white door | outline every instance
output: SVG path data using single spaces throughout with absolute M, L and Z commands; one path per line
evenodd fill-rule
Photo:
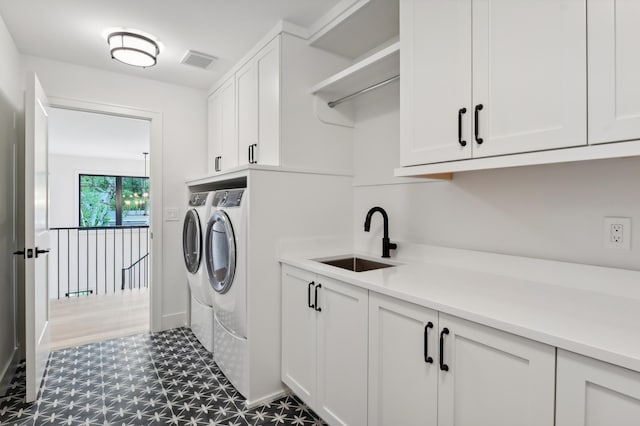
M 588 0 L 589 90 L 589 143 L 593 144 L 627 140 L 640 139 L 640 55 L 638 41 L 640 37 L 640 2 L 636 0 Z
M 221 98 L 222 90 L 220 89 L 209 97 L 208 102 L 208 172 L 210 173 L 217 172 L 222 170 L 222 119 Z
M 367 371 L 368 347 L 367 342 L 368 328 L 368 291 L 321 276 L 318 276 L 319 287 L 316 302 L 318 343 L 318 380 L 317 385 L 318 395 L 317 400 L 318 415 L 332 425 L 347 425 L 358 426 L 367 424 Z
M 439 313 L 440 337 L 443 345 L 438 357 L 440 371 L 438 409 L 438 426 L 554 426 L 555 348 L 514 335 L 444 314 Z
M 371 293 L 369 301 L 369 426 L 400 425 L 437 426 L 438 348 L 438 312 L 382 295 Z
M 257 147 L 254 148 L 253 159 L 255 163 L 270 165 L 280 165 L 280 42 L 281 38 L 277 37 L 261 50 L 256 56 L 255 60 L 257 69 L 258 87 L 258 130 Z
M 286 384 L 306 403 L 311 406 L 315 406 L 316 390 L 317 363 L 316 328 L 315 293 L 315 287 L 318 283 L 315 274 L 288 266 L 283 264 L 282 273 L 282 367 L 281 371 L 282 381 Z
M 582 145 L 587 143 L 586 65 L 586 0 L 473 0 L 473 112 L 479 119 L 474 126 L 474 157 L 480 157 Z
M 231 77 L 224 83 L 220 89 L 221 105 L 220 103 L 221 113 L 221 131 L 220 136 L 222 140 L 222 150 L 221 169 L 226 170 L 237 167 L 239 157 L 237 136 L 235 78 Z
M 24 190 L 25 208 L 25 310 L 26 362 L 26 401 L 34 401 L 42 380 L 49 352 L 49 330 L 48 257 L 46 253 L 49 249 L 48 198 L 48 129 L 47 98 L 35 74 L 30 74 L 27 80 L 25 104 L 25 186 Z
M 558 354 L 557 375 L 556 426 L 638 426 L 640 417 L 640 373 L 565 351 L 559 349 Z
M 401 151 L 400 160 L 402 166 L 407 166 L 470 158 L 472 150 L 471 133 L 472 116 L 471 111 L 472 76 L 471 63 L 471 0 L 401 0 L 400 5 L 401 56 L 400 60 L 401 76 Z
M 257 67 L 255 61 L 251 60 L 236 72 L 236 85 L 238 144 L 238 164 L 243 165 L 255 162 L 254 161 L 251 154 L 258 142 L 258 90 Z

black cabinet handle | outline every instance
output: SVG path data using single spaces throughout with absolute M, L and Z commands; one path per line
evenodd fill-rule
M 426 363 L 430 363 L 431 364 L 433 363 L 433 359 L 432 357 L 428 355 L 428 330 L 434 327 L 432 322 L 428 322 L 425 326 L 424 331 L 424 359 Z
M 249 145 L 248 148 L 248 162 L 249 164 L 253 164 L 253 145 Z
M 256 156 L 256 149 L 258 145 L 256 144 L 252 144 L 251 147 L 251 162 L 252 164 L 256 164 L 257 163 Z
M 311 301 L 311 289 L 315 284 L 315 282 L 313 281 L 309 283 L 308 288 L 308 307 L 313 309 L 315 306 Z
M 444 363 L 444 336 L 449 334 L 449 329 L 445 328 L 441 331 L 440 336 L 440 369 L 443 371 L 449 371 L 449 367 L 448 365 Z
M 317 284 L 315 288 L 315 295 L 314 293 L 315 299 L 315 311 L 320 312 L 322 310 L 319 304 L 318 297 L 318 289 L 322 287 L 321 284 Z
M 221 171 L 220 164 L 221 158 L 222 158 L 221 156 L 217 156 L 216 158 L 215 156 L 214 167 L 215 171 L 217 172 Z
M 462 115 L 466 113 L 468 109 L 464 108 L 460 108 L 458 112 L 458 141 L 461 146 L 464 147 L 468 144 L 467 143 L 466 141 L 462 140 Z
M 483 139 L 479 137 L 479 111 L 483 110 L 483 104 L 479 104 L 475 106 L 475 123 L 474 127 L 475 139 L 477 144 L 481 144 L 483 143 Z

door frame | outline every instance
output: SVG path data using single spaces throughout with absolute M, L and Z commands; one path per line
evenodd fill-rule
M 150 331 L 157 332 L 162 330 L 162 300 L 163 281 L 162 277 L 163 241 L 162 223 L 163 197 L 163 134 L 162 113 L 130 107 L 50 96 L 49 101 L 49 106 L 55 108 L 94 113 L 145 120 L 150 122 L 150 141 L 149 146 L 150 158 L 149 163 L 150 193 L 150 212 L 151 220 L 150 224 L 151 246 L 151 263 L 149 292 L 150 302 Z

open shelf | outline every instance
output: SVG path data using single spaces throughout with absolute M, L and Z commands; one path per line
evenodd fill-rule
M 391 38 L 397 37 L 399 33 L 399 0 L 342 0 L 333 10 L 313 25 L 312 30 L 312 35 L 309 42 L 312 46 L 335 53 L 353 60 L 360 57 Z
M 364 89 L 392 77 L 399 75 L 399 64 L 400 42 L 395 42 L 389 46 L 380 50 L 377 52 L 317 84 L 310 89 L 310 93 L 315 95 L 320 94 L 338 98 L 346 96 Z

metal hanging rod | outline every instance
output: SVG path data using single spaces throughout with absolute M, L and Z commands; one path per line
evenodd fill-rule
M 328 102 L 328 107 L 332 108 L 346 101 L 380 87 L 399 79 L 401 75 L 397 75 L 392 77 L 370 86 L 349 95 L 343 97 L 334 101 Z

